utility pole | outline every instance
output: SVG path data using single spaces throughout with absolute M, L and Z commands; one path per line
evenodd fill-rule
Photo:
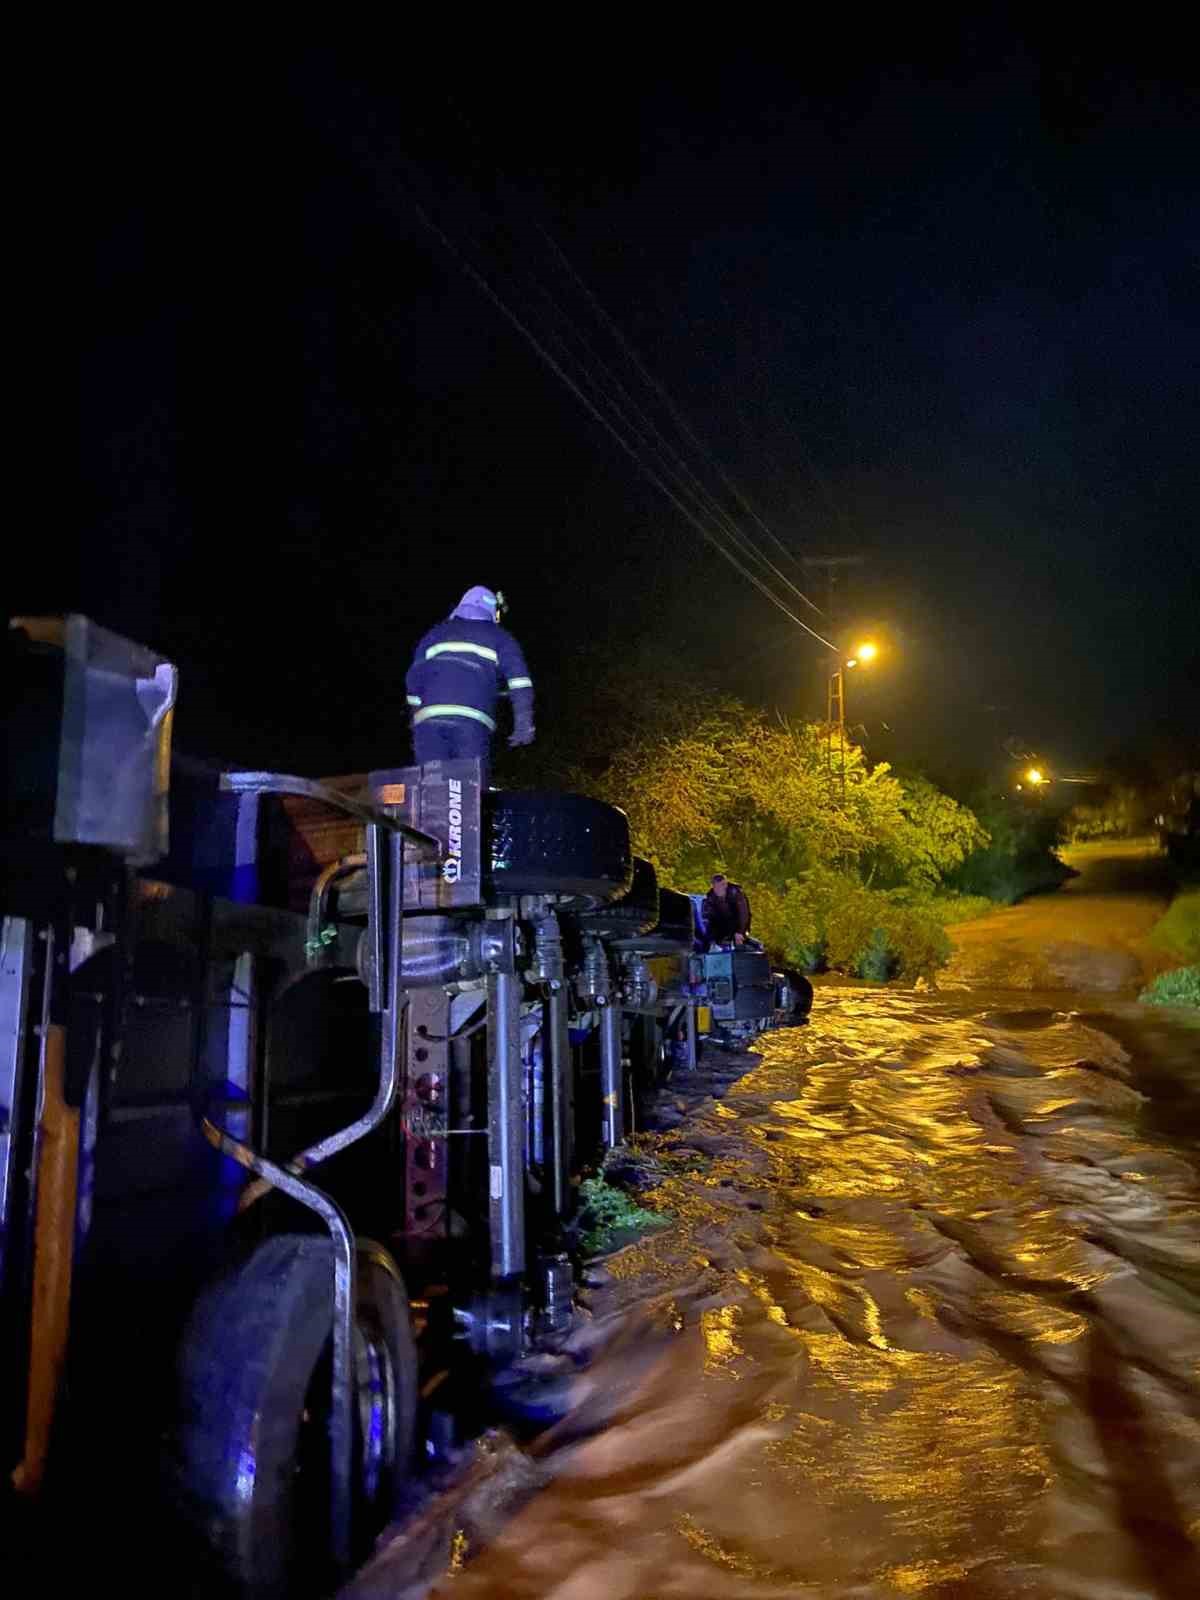
M 806 556 L 801 558 L 801 564 L 808 571 L 824 574 L 826 587 L 826 611 L 832 625 L 842 620 L 841 615 L 845 575 L 850 569 L 861 568 L 864 564 L 864 559 L 861 555 L 843 554 L 820 556 Z
M 831 635 L 836 641 L 839 627 L 844 621 L 845 582 L 852 570 L 863 567 L 863 556 L 848 554 L 802 557 L 802 565 L 807 573 L 824 576 L 826 595 L 826 614 Z M 824 665 L 826 681 L 827 764 L 832 778 L 834 765 L 832 757 L 835 726 L 837 730 L 843 797 L 845 792 L 845 686 L 842 654 L 840 648 L 826 658 Z

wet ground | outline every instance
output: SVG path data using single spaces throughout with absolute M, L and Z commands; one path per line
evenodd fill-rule
M 644 1144 L 656 1181 L 649 1199 L 672 1223 L 610 1261 L 591 1291 L 592 1316 L 575 1343 L 595 1356 L 576 1381 L 576 1411 L 536 1451 L 549 1482 L 479 1550 L 438 1591 L 464 1596 L 651 1597 L 960 1597 L 1115 1600 L 1200 1594 L 1200 1029 L 1185 1017 L 1133 1005 L 1157 863 L 1094 853 L 1093 874 L 1037 909 L 1025 945 L 1001 912 L 1008 968 L 975 924 L 948 990 L 934 994 L 828 987 L 819 991 L 810 1027 L 774 1036 L 744 1076 Z M 1086 900 L 1114 898 L 1088 931 Z
M 1061 852 L 1076 876 L 1055 893 L 1034 895 L 1020 904 L 952 929 L 956 950 L 940 986 L 1002 987 L 1037 990 L 1062 989 L 1117 993 L 1132 990 L 1172 964 L 1170 958 L 1151 944 L 1149 934 L 1171 898 L 1172 886 L 1167 859 L 1150 839 L 1083 844 Z

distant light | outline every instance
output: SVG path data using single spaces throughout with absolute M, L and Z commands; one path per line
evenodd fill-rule
M 867 642 L 860 645 L 857 652 L 857 659 L 866 662 L 873 660 L 878 655 L 878 647 L 873 643 Z
M 1026 778 L 1030 785 L 1036 787 L 1042 784 L 1046 781 L 1044 774 L 1037 767 L 1032 767 L 1027 771 Z
M 858 663 L 857 658 L 851 658 L 845 662 L 846 669 L 855 667 Z

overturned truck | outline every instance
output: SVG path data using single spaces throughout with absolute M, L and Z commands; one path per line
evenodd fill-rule
M 0 1149 L 0 1285 L 6 1374 L 20 1374 L 20 1393 L 5 1435 L 5 1474 L 25 1504 L 86 1485 L 89 1502 L 103 1504 L 92 1461 L 100 1440 L 111 1481 L 135 1486 L 216 1583 L 254 1594 L 328 1590 L 412 1497 L 414 1480 L 486 1420 L 529 1351 L 563 1336 L 573 1318 L 578 1177 L 623 1141 L 672 1067 L 692 1067 L 703 1035 L 734 1045 L 803 1016 L 809 991 L 752 948 L 697 953 L 691 900 L 658 884 L 652 865 L 633 857 L 624 813 L 583 795 L 486 790 L 477 762 L 443 762 L 321 783 L 269 772 L 224 771 L 170 754 L 175 669 L 156 655 L 76 618 L 19 620 L 9 631 L 13 761 L 6 827 Z

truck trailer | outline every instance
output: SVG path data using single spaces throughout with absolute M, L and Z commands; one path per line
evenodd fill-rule
M 578 1180 L 625 1139 L 670 1071 L 693 1068 L 703 1040 L 743 1047 L 766 1029 L 802 1021 L 812 992 L 800 976 L 775 974 L 761 949 L 698 950 L 692 900 L 660 884 L 651 863 L 634 857 L 625 813 L 585 795 L 487 788 L 478 761 L 445 761 L 323 780 L 225 767 L 172 752 L 177 669 L 162 657 L 75 616 L 15 619 L 8 631 L 10 749 L 0 1005 L 0 1328 L 8 1390 L 3 1439 L 6 1492 L 14 1513 L 45 1529 L 46 1507 L 90 1505 L 98 1538 L 115 1538 L 131 1504 L 190 1558 L 195 1593 L 326 1594 L 367 1555 L 380 1530 L 410 1506 L 422 1478 L 492 1416 L 531 1353 L 564 1339 L 575 1315 Z

